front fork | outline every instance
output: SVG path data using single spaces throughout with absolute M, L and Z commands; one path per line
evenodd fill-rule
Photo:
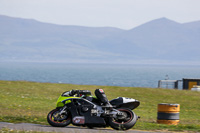
M 63 108 L 61 108 L 59 113 L 57 114 L 60 116 L 64 114 L 67 115 L 66 107 L 67 108 L 65 105 Z

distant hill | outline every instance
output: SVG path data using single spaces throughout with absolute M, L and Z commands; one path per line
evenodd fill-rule
M 162 18 L 151 21 L 129 30 L 124 30 L 111 27 L 85 27 L 81 26 L 59 25 L 47 23 L 43 23 L 35 20 L 29 19 L 16 18 L 0 15 L 0 61 L 12 61 L 35 62 L 57 62 L 80 63 L 143 63 L 152 64 L 156 63 L 160 64 L 165 63 L 165 64 L 194 63 L 200 64 L 199 60 L 200 56 L 198 49 L 200 45 L 200 21 L 181 24 L 166 18 Z

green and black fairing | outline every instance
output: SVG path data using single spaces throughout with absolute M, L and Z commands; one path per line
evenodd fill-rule
M 69 91 L 67 91 L 63 93 L 62 94 L 58 99 L 57 102 L 57 106 L 55 107 L 59 108 L 64 106 L 64 105 L 73 102 L 70 100 L 75 99 L 79 99 L 83 98 L 87 99 L 87 100 L 92 102 L 98 105 L 99 105 L 101 104 L 98 99 L 94 96 L 92 96 L 90 91 L 86 90 L 82 90 L 75 96 L 71 96 L 69 95 Z
M 57 108 L 60 108 L 66 106 L 70 112 L 72 117 L 73 118 L 80 117 L 84 117 L 84 124 L 89 125 L 94 125 L 98 124 L 100 126 L 105 126 L 106 124 L 105 120 L 102 118 L 94 115 L 90 115 L 92 114 L 91 110 L 96 108 L 96 104 L 92 102 L 94 101 L 96 102 L 98 101 L 96 97 L 92 96 L 91 93 L 85 92 L 87 93 L 83 92 L 82 94 L 77 94 L 80 96 L 80 95 L 84 97 L 71 96 L 68 95 L 68 92 L 65 92 L 58 98 L 57 103 Z M 75 125 L 80 125 L 79 123 L 75 123 L 72 119 L 72 123 Z M 81 124 L 83 124 L 82 122 Z M 84 94 L 86 95 L 83 95 Z

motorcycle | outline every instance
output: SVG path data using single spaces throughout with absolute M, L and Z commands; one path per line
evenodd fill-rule
M 119 97 L 114 99 L 110 101 L 112 108 L 103 106 L 101 102 L 94 96 L 92 96 L 90 91 L 86 90 L 78 90 L 77 94 L 75 96 L 71 96 L 69 91 L 64 92 L 58 99 L 56 109 L 54 109 L 48 113 L 47 118 L 48 123 L 52 126 L 57 127 L 64 127 L 72 123 L 73 125 L 78 126 L 87 126 L 88 128 L 101 127 L 106 127 L 110 126 L 114 129 L 119 130 L 127 130 L 133 127 L 139 118 L 132 110 L 136 108 L 140 105 L 139 101 L 131 98 Z

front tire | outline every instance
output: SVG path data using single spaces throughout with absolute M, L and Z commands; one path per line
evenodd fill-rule
M 132 110 L 124 108 L 118 108 L 120 109 L 116 109 L 123 113 L 123 117 L 119 116 L 117 119 L 113 118 L 110 118 L 109 120 L 109 124 L 113 129 L 120 130 L 127 130 L 131 128 L 135 125 L 136 122 L 138 117 L 137 116 Z
M 47 116 L 47 120 L 50 125 L 56 127 L 64 127 L 70 124 L 71 122 L 71 116 L 68 111 L 67 115 L 62 115 L 60 116 L 58 115 L 60 111 L 57 109 L 53 109 L 55 110 L 50 111 L 48 115 Z

